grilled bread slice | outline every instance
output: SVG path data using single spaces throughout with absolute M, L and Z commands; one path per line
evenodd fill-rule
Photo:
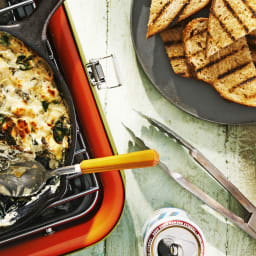
M 247 40 L 251 54 L 252 58 L 253 61 L 255 66 L 256 66 L 256 30 L 254 30 L 254 31 L 248 34 L 247 36 Z
M 185 77 L 192 77 L 192 74 L 191 74 L 185 58 L 185 53 L 182 40 L 183 33 L 184 27 L 185 29 L 185 24 L 181 23 L 174 27 L 166 30 L 160 33 L 161 38 L 164 44 L 166 52 L 169 58 L 170 62 L 170 63 L 175 74 Z
M 191 67 L 196 77 L 197 78 L 206 82 L 213 84 L 217 79 L 219 74 L 223 71 L 230 70 L 234 68 L 238 65 L 244 63 L 244 60 L 248 60 L 251 58 L 249 50 L 247 46 L 246 40 L 244 37 L 235 42 L 230 46 L 225 48 L 218 52 L 218 54 L 209 57 L 209 58 L 205 56 L 207 33 L 207 26 L 208 18 L 198 18 L 190 22 L 186 27 L 183 34 L 183 38 L 185 50 L 187 61 Z
M 212 0 L 188 0 L 188 4 L 187 5 L 181 13 L 180 12 L 178 19 L 177 17 L 177 22 L 179 22 L 186 19 L 187 18 L 192 15 L 199 11 L 208 5 L 211 1 Z
M 206 47 L 208 18 L 198 18 L 190 22 L 186 27 L 183 34 L 183 39 L 185 52 L 188 62 L 191 66 L 197 79 L 210 83 L 218 91 L 223 98 L 244 105 L 256 107 L 256 69 L 252 61 L 249 48 L 245 37 L 239 39 L 229 46 L 221 50 L 217 54 L 210 57 L 206 57 Z
M 208 57 L 214 54 L 225 47 L 231 44 L 238 39 L 246 35 L 256 29 L 256 0 L 213 0 L 212 5 L 210 11 L 208 27 L 207 49 L 206 52 Z
M 148 38 L 162 31 L 168 27 L 171 23 L 175 23 L 185 19 L 186 18 L 205 7 L 211 0 L 152 0 L 150 10 L 148 25 L 147 38 Z

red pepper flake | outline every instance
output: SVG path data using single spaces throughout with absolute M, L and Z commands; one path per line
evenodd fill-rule
M 55 96 L 55 91 L 50 89 L 48 89 L 49 94 L 52 94 L 50 95 Z
M 22 130 L 23 130 L 28 127 L 28 125 L 25 120 L 22 120 L 20 119 L 16 122 L 18 123 L 18 127 Z
M 28 134 L 30 133 L 30 129 L 27 127 L 23 130 Z
M 26 135 L 24 131 L 23 130 L 19 130 L 20 137 L 23 139 L 24 139 Z

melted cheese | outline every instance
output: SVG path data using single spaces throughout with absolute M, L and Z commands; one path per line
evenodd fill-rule
M 68 112 L 53 80 L 53 75 L 48 66 L 43 59 L 37 56 L 29 49 L 24 46 L 22 42 L 3 32 L 0 32 L 0 40 L 2 36 L 8 37 L 7 44 L 1 44 L 0 51 L 0 114 L 11 119 L 11 122 L 5 124 L 1 127 L 0 132 L 6 135 L 7 130 L 15 141 L 15 147 L 24 152 L 29 152 L 35 156 L 45 154 L 48 158 L 50 163 L 50 167 L 55 168 L 64 161 L 65 150 L 69 147 L 70 134 L 65 134 L 61 140 L 56 140 L 54 136 L 54 127 L 59 120 L 65 120 L 65 129 L 70 129 L 70 121 Z M 0 141 L 0 143 L 8 144 L 7 140 Z

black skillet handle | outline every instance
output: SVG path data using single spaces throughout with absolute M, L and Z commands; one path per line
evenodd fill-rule
M 22 40 L 25 44 L 31 48 L 44 58 L 48 58 L 46 46 L 46 34 L 47 26 L 52 16 L 60 5 L 65 1 L 63 0 L 38 0 L 36 3 L 37 7 L 29 17 L 27 17 L 21 21 L 11 25 L 4 26 L 0 26 L 0 31 L 5 31 Z

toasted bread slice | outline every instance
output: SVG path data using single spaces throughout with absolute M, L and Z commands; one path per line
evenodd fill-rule
M 208 4 L 210 0 L 152 0 L 150 10 L 148 25 L 147 38 L 148 38 L 162 31 L 168 27 L 171 23 L 175 23 L 181 21 L 203 8 Z
M 188 62 L 191 66 L 197 78 L 206 82 L 213 84 L 217 80 L 220 73 L 230 70 L 238 66 L 251 59 L 250 53 L 247 45 L 246 40 L 244 37 L 235 42 L 230 46 L 223 49 L 216 54 L 208 58 L 205 54 L 206 47 L 207 31 L 207 26 L 208 18 L 198 18 L 190 22 L 186 27 L 183 34 L 183 38 L 185 50 L 186 57 Z
M 177 22 L 179 22 L 186 19 L 187 18 L 199 11 L 205 7 L 212 1 L 210 0 L 188 0 L 189 3 L 187 5 L 179 15 L 178 19 L 177 17 Z
M 208 57 L 214 54 L 225 47 L 231 44 L 238 39 L 243 37 L 251 32 L 256 29 L 256 0 L 213 0 L 212 5 L 210 11 L 208 27 L 207 49 L 206 52 Z
M 248 34 L 247 36 L 247 40 L 251 54 L 254 65 L 256 66 L 256 30 L 254 30 L 254 31 Z
M 198 18 L 190 22 L 186 27 L 183 34 L 183 39 L 185 52 L 188 62 L 191 66 L 197 78 L 210 84 L 219 92 L 222 97 L 231 101 L 244 105 L 256 107 L 256 69 L 252 61 L 249 48 L 245 37 L 239 39 L 229 46 L 221 50 L 217 54 L 210 57 L 206 57 L 206 49 L 208 18 Z
M 183 33 L 184 27 L 185 29 L 185 24 L 179 24 L 172 28 L 165 30 L 164 31 L 160 33 L 161 38 L 164 44 L 166 52 L 169 58 L 170 62 L 171 65 L 175 74 L 185 77 L 192 77 L 188 66 L 185 57 L 185 53 L 182 40 Z

